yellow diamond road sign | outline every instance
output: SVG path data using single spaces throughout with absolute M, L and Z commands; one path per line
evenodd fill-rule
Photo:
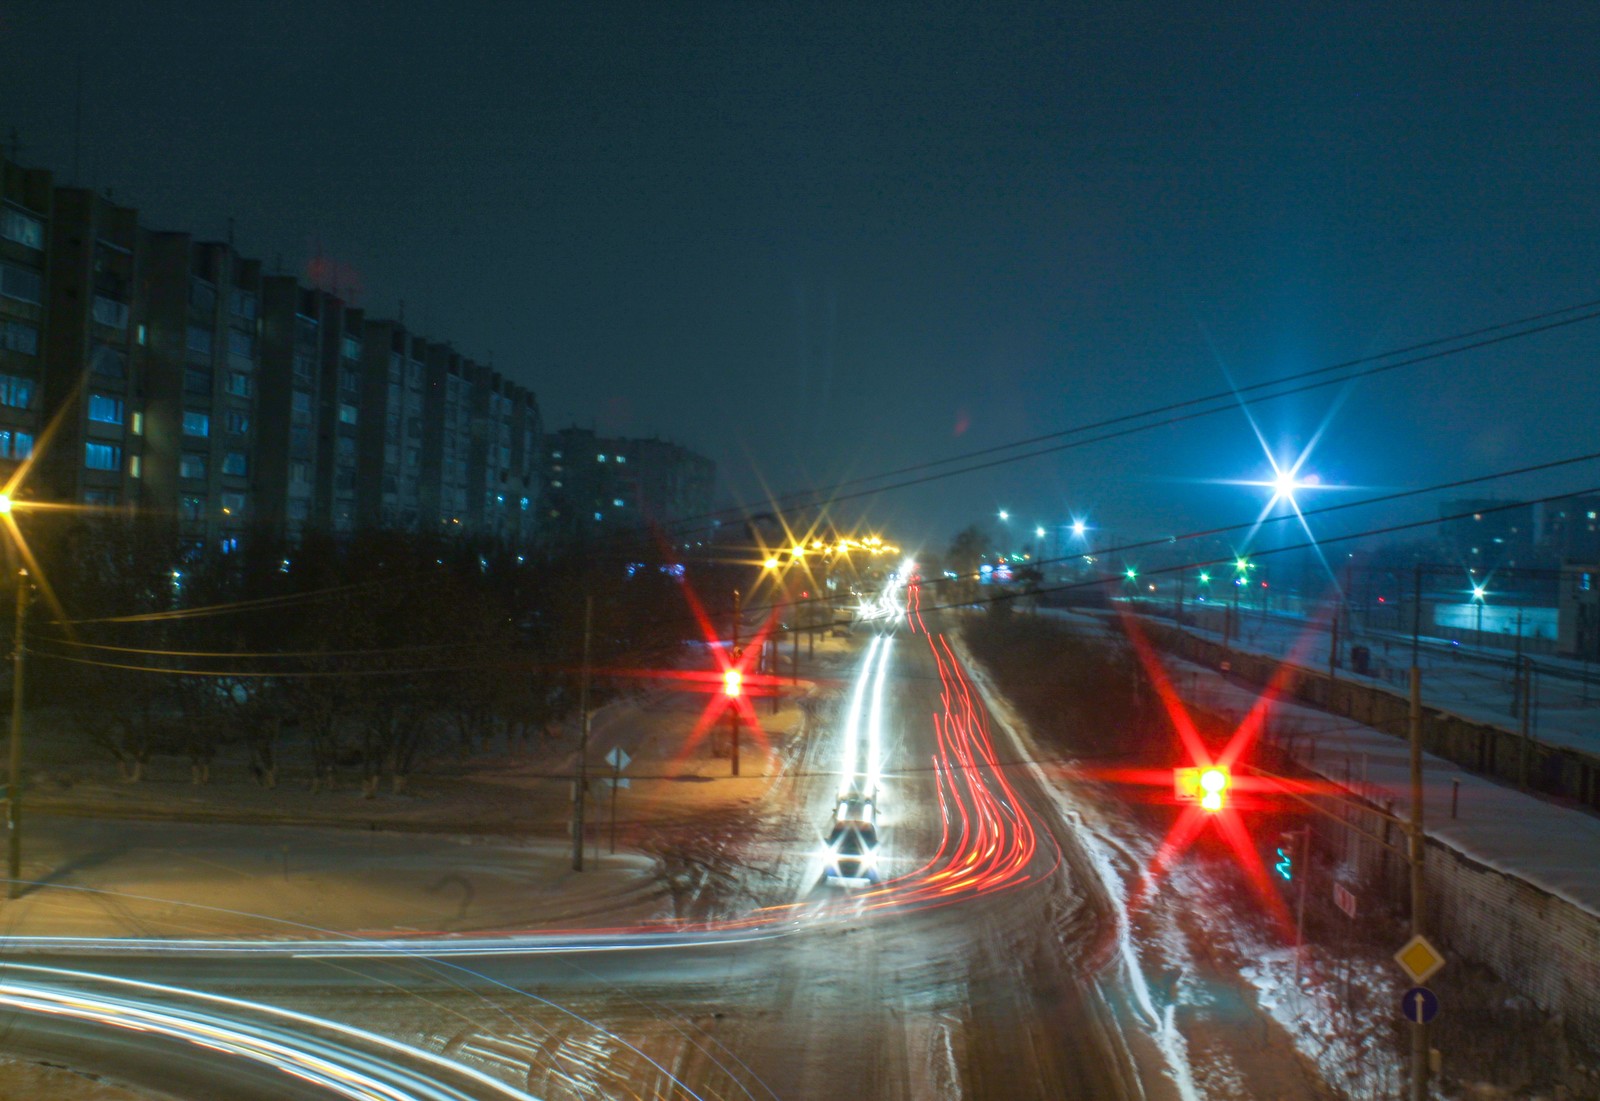
M 1421 984 L 1443 967 L 1446 961 L 1442 954 L 1423 936 L 1418 935 L 1413 938 L 1396 953 L 1394 958 L 1415 984 Z

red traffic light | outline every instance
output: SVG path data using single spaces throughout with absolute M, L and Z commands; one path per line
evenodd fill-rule
M 730 698 L 740 697 L 742 690 L 742 673 L 736 668 L 731 668 L 725 671 L 723 678 L 723 689 L 724 695 Z
M 1214 765 L 1201 768 L 1180 768 L 1174 770 L 1174 793 L 1176 798 L 1183 801 L 1198 802 L 1203 809 L 1209 812 L 1219 812 L 1225 804 L 1227 792 L 1231 787 L 1231 774 L 1225 766 Z

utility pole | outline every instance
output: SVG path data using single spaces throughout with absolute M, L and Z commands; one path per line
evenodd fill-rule
M 590 730 L 589 700 L 591 672 L 590 668 L 593 598 L 589 594 L 585 599 L 584 627 L 580 681 L 580 706 L 581 728 L 574 794 L 573 827 L 573 870 L 583 871 L 584 817 L 587 779 L 586 762 Z
M 1424 817 L 1422 771 L 1420 667 L 1419 663 L 1422 596 L 1422 567 L 1420 563 L 1414 567 L 1413 640 L 1409 682 L 1409 720 L 1410 810 L 1409 831 L 1410 862 L 1411 930 L 1413 937 L 1424 936 L 1425 899 L 1424 886 Z M 1426 1101 L 1428 1096 L 1429 1050 L 1427 1024 L 1412 1022 L 1411 1101 Z
M 731 740 L 731 775 L 736 777 L 740 775 L 740 736 L 738 704 L 730 697 L 729 709 Z M 740 621 L 742 612 L 740 591 L 736 589 L 733 594 L 732 640 L 730 653 L 733 667 L 737 670 L 740 660 L 739 641 Z
M 13 692 L 9 747 L 9 766 L 7 790 L 7 804 L 9 859 L 9 898 L 16 899 L 22 895 L 21 865 L 22 797 L 22 733 L 24 698 L 25 644 L 25 624 L 30 592 L 27 569 L 17 569 L 17 579 L 13 671 Z

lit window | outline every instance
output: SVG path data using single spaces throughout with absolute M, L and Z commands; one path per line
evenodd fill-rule
M 1587 511 L 1587 520 L 1597 520 L 1597 512 L 1593 510 Z
M 598 454 L 597 457 L 597 462 L 603 463 L 607 461 L 607 456 L 604 454 Z
M 229 433 L 239 435 L 248 434 L 250 427 L 250 419 L 247 413 L 240 411 L 229 411 L 227 415 L 227 427 Z
M 142 476 L 142 456 L 138 455 L 131 455 L 129 458 L 129 473 L 131 477 L 138 478 Z
M 620 508 L 625 507 L 623 499 L 619 498 L 614 498 L 613 503 L 614 507 Z
M 125 415 L 123 400 L 113 396 L 98 394 L 91 394 L 88 403 L 88 419 L 93 422 L 117 425 L 123 424 Z
M 343 356 L 348 359 L 357 360 L 361 359 L 362 347 L 360 339 L 354 336 L 344 336 L 342 343 Z
M 141 411 L 136 411 L 132 414 L 130 430 L 132 434 L 136 436 L 143 434 L 144 416 Z
M 31 455 L 33 443 L 33 436 L 29 433 L 0 428 L 0 458 L 24 459 Z
M 615 457 L 615 461 L 620 464 L 625 464 L 627 460 L 626 456 L 622 455 L 618 455 Z
M 1586 571 L 1580 574 L 1579 590 L 1585 592 L 1591 591 L 1592 581 L 1592 573 Z
M 237 451 L 230 451 L 225 454 L 222 469 L 224 474 L 236 476 L 246 476 L 248 472 L 248 457 L 245 452 Z
M 227 388 L 230 394 L 241 397 L 249 397 L 253 389 L 251 374 L 235 371 L 229 373 Z
M 184 436 L 205 437 L 209 436 L 209 415 L 205 412 L 193 410 L 184 410 L 182 423 Z
M 180 459 L 179 472 L 181 478 L 190 479 L 204 479 L 207 475 L 207 455 L 202 452 L 183 452 Z
M 341 403 L 339 407 L 338 417 L 340 424 L 355 425 L 358 419 L 358 411 L 356 406 L 346 403 Z
M 87 441 L 85 445 L 85 465 L 88 469 L 110 471 L 120 470 L 121 460 L 121 448 L 114 445 L 92 441 Z
M 226 492 L 221 495 L 223 514 L 236 517 L 241 516 L 245 509 L 246 499 L 244 494 L 236 492 Z
M 0 374 L 0 404 L 16 408 L 26 408 L 30 406 L 35 383 L 31 379 L 7 374 Z
M 551 457 L 554 459 L 559 459 L 563 458 L 563 452 L 559 450 L 555 450 L 551 452 Z
M 563 482 L 559 480 L 555 480 L 551 483 L 553 488 L 557 488 L 558 489 L 563 487 Z
M 206 503 L 205 498 L 200 496 L 184 495 L 179 498 L 180 514 L 183 519 L 191 521 L 198 521 L 204 518 Z

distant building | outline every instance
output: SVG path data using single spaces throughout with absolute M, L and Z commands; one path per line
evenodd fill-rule
M 594 431 L 573 427 L 546 436 L 544 452 L 544 494 L 541 505 L 541 519 L 556 537 L 587 539 L 607 531 L 650 528 L 672 531 L 691 523 L 707 524 L 715 485 L 715 463 L 668 440 L 598 437 Z
M 1559 561 L 1600 562 L 1600 496 L 1575 496 L 1543 503 L 1539 510 L 1540 527 L 1538 540 L 1540 548 Z
M 1558 653 L 1566 656 L 1590 660 L 1600 660 L 1600 560 L 1589 563 L 1570 563 L 1562 567 L 1558 603 Z
M 1440 517 L 1452 517 L 1441 524 L 1439 535 L 1445 554 L 1471 568 L 1488 569 L 1528 562 L 1534 550 L 1535 516 L 1534 506 L 1485 498 L 1448 500 L 1440 506 Z

